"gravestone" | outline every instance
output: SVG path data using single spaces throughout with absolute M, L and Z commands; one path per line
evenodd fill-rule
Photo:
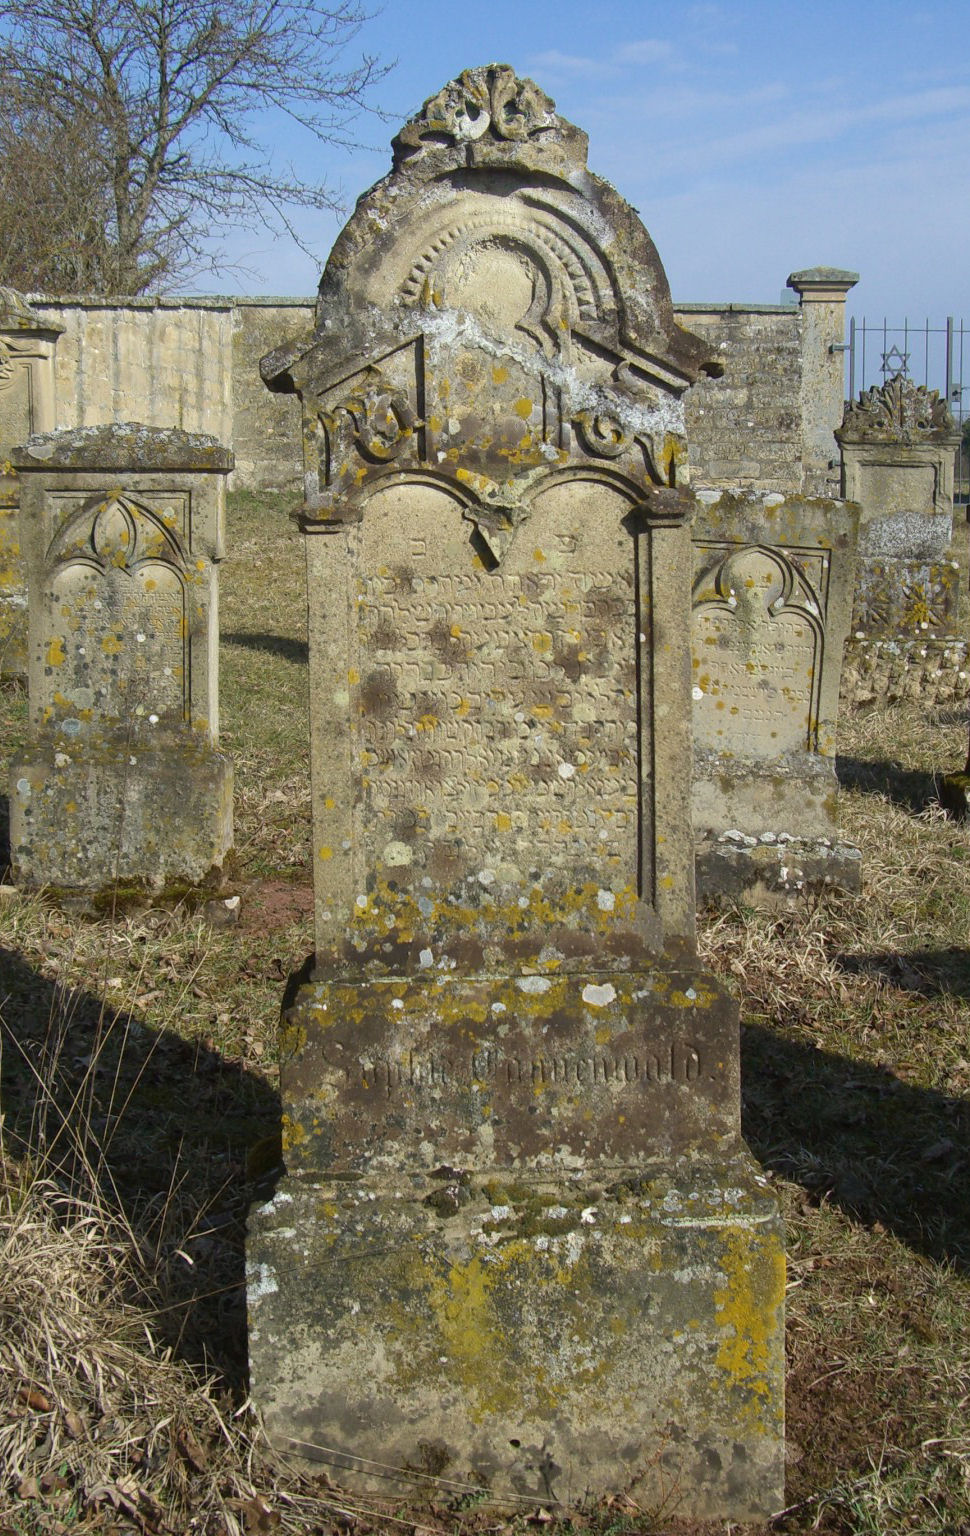
M 848 402 L 837 437 L 841 450 L 844 493 L 860 504 L 859 567 L 851 630 L 869 639 L 933 639 L 963 631 L 966 619 L 965 579 L 960 579 L 960 563 L 952 558 L 954 457 L 960 436 L 946 400 L 900 373 Z
M 848 402 L 837 438 L 841 447 L 843 487 L 861 505 L 860 553 L 843 692 L 855 706 L 883 706 L 907 698 L 928 707 L 949 705 L 966 696 L 968 531 L 965 519 L 953 520 L 954 454 L 960 438 L 946 399 L 899 373 Z
M 218 750 L 218 637 L 217 564 L 224 552 L 224 479 L 232 467 L 232 454 L 208 436 L 120 424 L 35 435 L 12 454 L 21 485 L 21 523 L 30 597 L 29 660 L 30 741 L 11 773 L 11 855 L 16 879 L 25 884 L 94 891 L 124 882 L 151 888 L 201 882 L 219 870 L 232 844 L 232 768 Z
M 18 479 L 10 459 L 14 449 L 32 433 L 49 431 L 55 427 L 54 349 L 62 328 L 43 319 L 29 305 L 20 293 L 0 286 L 0 676 L 26 678 L 27 668 L 27 604 L 26 577 L 20 545 Z
M 857 891 L 861 872 L 860 850 L 842 838 L 837 817 L 836 734 L 843 650 L 851 611 L 859 513 L 856 505 L 827 498 L 701 491 L 693 532 L 694 564 L 692 640 L 694 760 L 693 805 L 698 893 L 704 899 L 747 897 L 781 904 L 823 885 Z
M 265 379 L 303 398 L 310 650 L 316 956 L 284 1013 L 281 1080 L 286 1174 L 269 1203 L 251 1215 L 248 1258 L 252 1390 L 273 1440 L 359 1489 L 429 1491 L 550 1504 L 632 1487 L 684 1514 L 764 1515 L 782 1499 L 784 1254 L 776 1203 L 740 1139 L 737 1008 L 696 960 L 690 819 L 690 517 L 682 396 L 707 363 L 702 345 L 675 325 L 664 268 L 632 208 L 585 168 L 586 141 L 533 83 L 494 65 L 452 81 L 395 139 L 393 172 L 359 202 L 323 273 L 314 335 L 263 360 Z

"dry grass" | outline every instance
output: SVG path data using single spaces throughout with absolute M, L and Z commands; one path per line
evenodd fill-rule
M 225 739 L 236 766 L 237 861 L 228 890 L 242 897 L 238 925 L 214 928 L 203 909 L 157 910 L 143 903 L 101 918 L 7 889 L 0 892 L 0 1100 L 3 1183 L 0 1193 L 0 1533 L 113 1532 L 413 1531 L 456 1532 L 524 1530 L 478 1508 L 372 1509 L 298 1473 L 269 1454 L 247 1403 L 242 1267 L 245 1211 L 274 1167 L 279 1106 L 274 1087 L 275 1029 L 284 982 L 310 951 L 305 635 L 300 549 L 280 499 L 246 499 L 231 508 L 231 560 L 223 574 L 223 695 Z M 789 1228 L 789 1505 L 772 1530 L 850 1536 L 903 1532 L 958 1536 L 970 1534 L 970 1115 L 970 828 L 947 821 L 933 804 L 933 775 L 966 759 L 967 722 L 928 721 L 905 708 L 843 723 L 843 827 L 864 849 L 863 897 L 826 897 L 780 916 L 745 908 L 701 920 L 701 953 L 742 999 L 745 1134 L 775 1182 Z M 583 1520 L 556 1522 L 567 1531 L 700 1533 L 619 1501 Z M 5 744 L 11 755 L 26 730 L 25 699 L 11 690 L 0 698 Z

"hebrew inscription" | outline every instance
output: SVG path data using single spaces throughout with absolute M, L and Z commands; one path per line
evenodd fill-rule
M 360 584 L 358 610 L 361 687 L 360 754 L 365 787 L 365 836 L 375 840 L 377 858 L 386 844 L 403 842 L 416 852 L 440 840 L 460 840 L 463 861 L 544 860 L 634 868 L 637 827 L 636 694 L 632 577 L 614 572 L 489 572 L 422 577 L 406 572 L 364 579 Z
M 141 716 L 153 723 L 162 719 L 180 724 L 188 715 L 186 650 L 188 629 L 186 580 L 189 561 L 178 533 L 154 511 L 124 496 L 110 496 L 70 515 L 56 532 L 47 556 L 48 614 L 43 645 L 44 678 L 49 712 L 55 714 L 95 711 L 99 718 Z
M 816 750 L 818 732 L 817 701 L 821 654 L 820 620 L 817 601 L 807 590 L 807 581 L 779 556 L 753 547 L 726 560 L 708 589 L 718 593 L 714 600 L 696 604 L 692 621 L 694 736 L 698 748 L 774 757 L 787 752 Z

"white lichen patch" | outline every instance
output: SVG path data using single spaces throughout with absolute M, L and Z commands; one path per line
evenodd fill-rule
M 612 983 L 597 984 L 589 983 L 583 988 L 582 995 L 583 1002 L 590 1006 L 599 1008 L 607 1006 L 616 999 L 616 990 Z
M 549 990 L 551 983 L 547 978 L 539 976 L 525 976 L 517 979 L 517 985 L 520 990 L 529 994 L 541 994 Z

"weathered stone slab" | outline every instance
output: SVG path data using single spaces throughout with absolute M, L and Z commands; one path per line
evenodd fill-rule
M 852 600 L 858 508 L 832 499 L 701 493 L 702 510 L 695 522 L 692 644 L 694 747 L 693 809 L 699 894 L 706 897 L 750 895 L 782 899 L 823 883 L 858 889 L 859 852 L 840 840 L 836 810 L 835 740 L 842 655 Z
M 675 326 L 664 269 L 633 211 L 585 169 L 585 139 L 533 84 L 496 65 L 451 82 L 396 139 L 394 172 L 359 203 L 323 274 L 314 336 L 263 359 L 264 378 L 303 398 L 309 612 L 316 959 L 285 1016 L 281 1078 L 287 1177 L 252 1221 L 248 1248 L 251 1383 L 269 1432 L 282 1447 L 322 1461 L 357 1489 L 400 1487 L 560 1501 L 635 1485 L 686 1513 L 767 1514 L 782 1497 L 783 1248 L 776 1207 L 739 1137 L 737 1008 L 696 962 L 690 805 L 689 625 L 691 557 L 682 395 L 707 362 L 702 345 Z
M 12 772 L 11 843 L 16 877 L 27 884 L 96 889 L 122 881 L 151 886 L 200 881 L 219 868 L 232 843 L 232 779 L 230 763 L 218 753 L 217 564 L 223 553 L 224 481 L 232 456 L 211 439 L 128 425 L 35 436 L 13 454 L 22 485 L 22 526 L 31 597 L 29 637 L 31 744 Z
M 27 672 L 27 580 L 20 548 L 18 479 L 10 459 L 15 447 L 23 443 L 31 433 L 50 431 L 55 426 L 54 351 L 62 327 L 41 318 L 14 289 L 0 287 L 0 676 L 23 678 Z
M 438 1487 L 442 1495 L 570 1504 L 602 1490 L 628 1488 L 674 1512 L 716 1516 L 726 1509 L 769 1509 L 780 1499 L 778 1449 L 783 1429 L 778 1381 L 785 1270 L 775 1202 L 748 1162 L 699 1164 L 692 1157 L 629 1175 L 589 1170 L 584 1181 L 492 1177 L 483 1181 L 444 1167 L 434 1177 L 338 1182 L 325 1188 L 294 1179 L 250 1219 L 250 1348 L 274 1396 L 261 1395 L 271 1433 L 305 1457 L 322 1460 L 340 1481 L 395 1493 Z

